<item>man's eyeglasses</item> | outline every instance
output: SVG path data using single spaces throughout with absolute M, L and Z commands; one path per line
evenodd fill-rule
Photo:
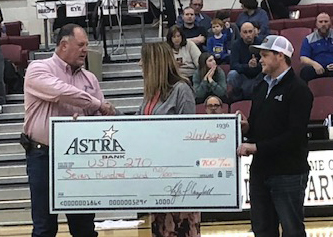
M 190 4 L 197 7 L 202 7 L 204 5 L 202 4 Z
M 213 108 L 217 108 L 221 106 L 221 104 L 208 104 L 207 107 L 211 109 Z

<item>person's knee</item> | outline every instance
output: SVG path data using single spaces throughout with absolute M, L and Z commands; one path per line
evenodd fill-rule
M 236 70 L 232 70 L 230 71 L 229 72 L 227 78 L 227 83 L 232 85 L 237 81 L 239 80 L 240 75 Z
M 316 71 L 315 70 L 312 66 L 306 66 L 301 69 L 300 74 L 301 79 L 302 79 L 307 82 L 318 77 L 320 77 L 320 75 L 317 75 Z

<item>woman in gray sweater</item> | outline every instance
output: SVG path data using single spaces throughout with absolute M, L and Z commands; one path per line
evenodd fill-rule
M 190 84 L 189 80 L 181 75 L 173 56 L 170 46 L 164 42 L 159 42 L 157 43 L 148 43 L 142 46 L 142 57 L 139 64 L 142 66 L 144 81 L 144 101 L 140 109 L 139 113 L 144 115 L 161 114 L 195 114 L 195 109 L 194 92 Z
M 194 92 L 187 78 L 183 77 L 180 73 L 170 47 L 166 42 L 159 42 L 157 43 L 148 43 L 143 45 L 141 53 L 142 57 L 139 64 L 142 68 L 144 80 L 144 101 L 139 111 L 139 115 L 154 115 L 189 114 L 195 114 L 195 103 Z M 167 236 L 185 236 L 200 237 L 200 213 L 196 212 L 192 213 L 172 213 L 156 213 L 152 214 L 152 237 Z M 187 222 L 178 223 L 176 220 L 184 220 L 191 221 L 191 225 Z M 185 229 L 184 224 L 187 224 Z
M 194 73 L 193 78 L 193 85 L 195 90 L 196 98 L 196 103 L 198 104 L 203 103 L 208 96 L 214 95 L 224 100 L 226 96 L 226 91 L 227 85 L 224 71 L 219 67 L 217 66 L 215 61 L 214 56 L 207 52 L 200 54 L 199 61 L 199 69 Z

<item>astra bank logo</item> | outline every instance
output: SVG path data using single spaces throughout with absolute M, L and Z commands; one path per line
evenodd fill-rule
M 125 152 L 125 151 L 121 145 L 118 141 L 118 140 L 113 138 L 114 134 L 118 132 L 118 130 L 115 130 L 113 125 L 107 130 L 103 130 L 104 134 L 101 138 L 93 139 L 95 138 L 81 138 L 77 137 L 73 139 L 69 146 L 64 154 L 65 155 L 96 154 L 108 154 L 118 152 Z

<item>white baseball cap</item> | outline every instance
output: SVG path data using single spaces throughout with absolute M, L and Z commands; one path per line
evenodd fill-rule
M 273 35 L 269 35 L 262 41 L 261 45 L 251 45 L 250 47 L 250 51 L 256 53 L 257 53 L 261 50 L 260 49 L 276 51 L 276 52 L 280 52 L 287 56 L 287 57 L 291 58 L 294 51 L 294 49 L 290 41 L 284 37 L 283 36 Z

